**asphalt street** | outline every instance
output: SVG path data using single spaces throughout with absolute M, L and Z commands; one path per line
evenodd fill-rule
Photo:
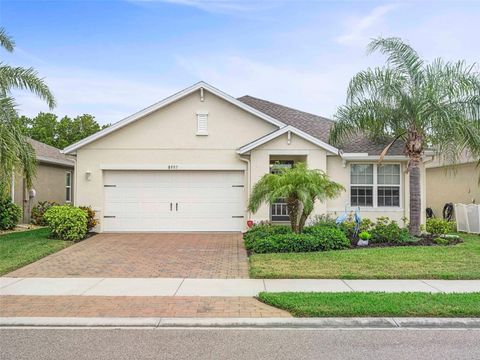
M 17 329 L 0 329 L 0 356 L 1 360 L 12 359 L 77 359 L 129 359 L 232 359 L 373 359 L 480 359 L 480 330 L 338 330 L 232 329 L 47 329 Z

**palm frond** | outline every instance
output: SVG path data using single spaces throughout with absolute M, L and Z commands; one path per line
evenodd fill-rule
M 347 103 L 354 103 L 358 100 L 361 100 L 369 98 L 384 102 L 395 104 L 406 89 L 407 83 L 406 79 L 402 72 L 388 68 L 376 68 L 374 69 L 367 69 L 356 74 L 350 81 L 347 91 Z
M 10 180 L 15 173 L 21 174 L 25 179 L 28 187 L 30 187 L 36 172 L 36 159 L 34 150 L 27 140 L 23 133 L 22 128 L 15 110 L 15 105 L 13 99 L 8 97 L 1 97 L 0 100 L 0 196 L 4 196 L 8 193 L 8 189 L 10 184 Z
M 46 101 L 50 108 L 55 107 L 55 99 L 43 79 L 38 77 L 38 73 L 32 68 L 13 67 L 0 63 L 0 90 L 4 96 L 9 93 L 13 89 L 28 89 L 42 99 Z
M 256 212 L 262 203 L 273 203 L 280 198 L 285 198 L 296 199 L 302 205 L 304 213 L 309 214 L 313 209 L 316 200 L 324 201 L 327 199 L 337 197 L 345 189 L 342 185 L 331 181 L 325 173 L 319 170 L 310 169 L 303 163 L 297 163 L 292 169 L 283 169 L 279 174 L 265 174 L 254 186 L 249 201 L 248 210 L 252 212 Z
M 7 34 L 5 29 L 2 27 L 0 27 L 0 46 L 1 46 L 6 50 L 9 52 L 13 52 L 15 45 L 15 43 L 12 37 Z
M 346 105 L 339 108 L 334 116 L 335 122 L 330 131 L 330 141 L 334 144 L 339 145 L 351 136 L 357 134 L 359 130 L 370 138 L 375 140 L 389 138 L 393 136 L 397 136 L 399 132 L 402 132 L 402 127 L 409 120 L 404 117 L 400 118 L 396 107 L 391 107 L 390 104 L 386 104 L 381 101 L 370 99 L 365 99 L 361 100 L 357 100 L 355 104 Z
M 413 82 L 414 85 L 418 85 L 422 82 L 423 74 L 422 69 L 424 65 L 424 61 L 420 57 L 416 51 L 409 45 L 399 38 L 394 37 L 384 38 L 380 37 L 372 40 L 367 47 L 367 53 L 370 54 L 376 51 L 381 51 L 379 52 L 387 56 L 387 64 L 391 65 L 395 68 L 405 72 Z

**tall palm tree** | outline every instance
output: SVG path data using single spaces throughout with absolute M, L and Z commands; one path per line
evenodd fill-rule
M 285 198 L 287 203 L 287 209 L 292 229 L 295 233 L 301 233 L 307 219 L 313 210 L 315 201 L 324 201 L 328 199 L 337 197 L 345 188 L 341 185 L 332 181 L 329 178 L 323 171 L 308 169 L 304 163 L 298 163 L 293 168 L 287 169 L 283 169 L 278 173 L 265 174 L 254 186 L 249 201 L 248 210 L 255 213 L 263 202 L 271 204 L 281 198 Z
M 408 166 L 410 189 L 410 217 L 409 230 L 412 235 L 420 234 L 421 204 L 420 169 L 424 148 L 432 147 L 454 163 L 463 151 L 468 151 L 476 159 L 480 159 L 480 77 L 475 65 L 467 65 L 464 61 L 448 62 L 438 59 L 430 63 L 425 62 L 411 46 L 398 38 L 378 38 L 371 41 L 368 47 L 368 54 L 377 51 L 387 56 L 386 66 L 361 71 L 351 79 L 348 88 L 346 105 L 340 107 L 335 116 L 336 121 L 330 134 L 332 142 L 338 145 L 360 130 L 374 140 L 388 138 L 393 139 L 380 156 L 381 162 L 395 141 L 402 141 L 404 145 L 404 153 L 409 159 Z
M 36 160 L 34 151 L 23 134 L 22 125 L 18 120 L 18 116 L 16 112 L 15 103 L 11 95 L 11 90 L 28 90 L 32 92 L 42 99 L 46 101 L 50 108 L 55 107 L 55 100 L 52 94 L 43 79 L 39 78 L 37 72 L 32 68 L 12 67 L 0 61 L 0 196 L 7 196 L 10 182 L 15 172 L 21 173 L 26 179 L 27 186 L 31 186 L 36 170 Z M 15 44 L 12 38 L 7 34 L 3 28 L 0 28 L 0 46 L 9 52 L 13 52 Z

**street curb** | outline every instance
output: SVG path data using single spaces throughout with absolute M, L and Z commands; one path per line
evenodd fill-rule
M 367 328 L 374 329 L 389 329 L 412 328 L 424 329 L 431 328 L 480 329 L 480 318 L 357 318 L 225 318 L 166 318 L 148 317 L 142 318 L 138 317 L 130 318 L 107 318 L 91 317 L 87 318 L 77 317 L 0 317 L 0 327 L 93 327 L 120 328 L 124 327 L 157 328 L 279 328 L 328 329 L 350 328 L 357 329 Z

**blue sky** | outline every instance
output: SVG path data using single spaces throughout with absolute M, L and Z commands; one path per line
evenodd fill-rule
M 448 60 L 465 59 L 471 63 L 480 61 L 480 43 L 478 39 L 478 28 L 480 20 L 480 1 L 408 1 L 404 2 L 354 1 L 239 1 L 161 0 L 59 1 L 16 1 L 0 0 L 0 22 L 15 39 L 17 46 L 14 54 L 1 53 L 0 58 L 9 64 L 35 67 L 51 88 L 59 103 L 54 112 L 61 116 L 91 113 L 101 123 L 114 122 L 202 79 L 234 96 L 252 95 L 329 117 L 333 116 L 336 108 L 344 102 L 348 81 L 358 70 L 382 64 L 383 59 L 380 55 L 366 56 L 365 47 L 370 38 L 378 36 L 398 36 L 408 40 L 427 60 L 442 57 Z M 44 104 L 26 93 L 15 93 L 20 113 L 29 115 L 48 110 Z

